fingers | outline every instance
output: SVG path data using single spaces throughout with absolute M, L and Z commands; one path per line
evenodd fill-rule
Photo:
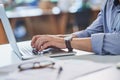
M 33 37 L 31 41 L 31 46 L 34 47 L 36 47 L 34 45 L 36 41 L 40 36 L 41 35 L 37 35 Z
M 62 43 L 51 41 L 44 43 L 41 48 L 40 51 L 41 51 L 49 47 L 54 47 L 62 49 L 66 48 L 65 44 L 63 43 Z
M 31 46 L 35 48 L 39 51 L 40 51 L 52 46 L 53 47 L 64 48 L 65 47 L 64 42 L 64 40 L 58 37 L 50 35 L 36 35 L 38 36 L 34 36 L 32 39 Z
M 45 43 L 44 43 L 42 47 L 40 47 L 42 48 L 38 50 L 41 51 L 49 47 L 49 46 L 53 46 L 53 43 L 51 42 L 47 42 Z
M 35 48 L 38 50 L 40 50 L 45 43 L 49 41 L 45 40 L 42 40 L 40 37 L 35 43 Z
M 37 50 L 42 46 L 39 44 L 42 44 L 42 42 L 39 37 L 34 44 L 34 46 Z M 39 48 L 39 46 L 40 46 L 40 47 Z
M 43 35 L 37 35 L 39 36 L 34 36 L 32 39 L 31 46 L 34 48 L 36 48 L 36 50 L 40 50 L 42 45 L 48 41 L 49 41 L 49 38 L 51 37 Z

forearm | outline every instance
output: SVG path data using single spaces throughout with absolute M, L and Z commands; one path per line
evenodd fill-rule
M 73 38 L 77 38 L 77 35 L 75 34 L 68 34 L 62 35 L 64 34 L 57 34 L 59 35 L 55 35 L 55 36 L 63 38 L 71 35 Z
M 91 39 L 89 38 L 73 38 L 73 41 L 72 39 L 71 44 L 72 48 L 86 51 L 92 52 L 92 50 Z

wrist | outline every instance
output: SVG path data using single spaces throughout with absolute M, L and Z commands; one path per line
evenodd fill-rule
M 66 47 L 67 49 L 68 47 L 68 52 L 72 52 L 73 50 L 72 45 L 71 47 L 72 36 L 71 35 L 64 38 L 64 39 Z

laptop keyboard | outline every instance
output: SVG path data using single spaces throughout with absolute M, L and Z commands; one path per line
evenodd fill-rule
M 18 44 L 20 52 L 24 55 L 39 55 L 51 53 L 55 53 L 59 51 L 60 51 L 60 50 L 52 48 L 49 48 L 42 51 L 38 51 L 34 48 L 31 47 L 30 43 L 25 43 L 23 44 Z M 62 51 L 62 50 L 61 49 L 61 51 Z
M 22 43 L 19 44 L 18 42 L 18 47 L 20 51 L 23 55 L 34 55 L 34 53 L 32 53 L 32 48 L 29 41 L 29 44 L 28 42 L 24 43 L 26 42 Z
M 22 43 L 19 44 L 18 42 L 18 45 L 19 49 L 23 56 L 24 54 L 25 56 L 28 55 L 44 55 L 48 56 L 51 55 L 55 55 L 59 56 L 60 54 L 60 56 L 65 55 L 73 55 L 76 53 L 74 52 L 69 53 L 63 50 L 56 48 L 48 48 L 42 51 L 41 52 L 37 51 L 31 47 L 30 43 L 26 42 L 25 44 L 25 41 L 22 45 Z

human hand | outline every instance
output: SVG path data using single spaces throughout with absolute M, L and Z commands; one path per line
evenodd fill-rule
M 35 48 L 39 51 L 41 51 L 49 47 L 56 47 L 61 49 L 66 48 L 65 41 L 64 43 L 64 38 L 61 38 L 54 35 L 37 35 L 33 37 L 31 42 L 31 46 L 34 48 Z

